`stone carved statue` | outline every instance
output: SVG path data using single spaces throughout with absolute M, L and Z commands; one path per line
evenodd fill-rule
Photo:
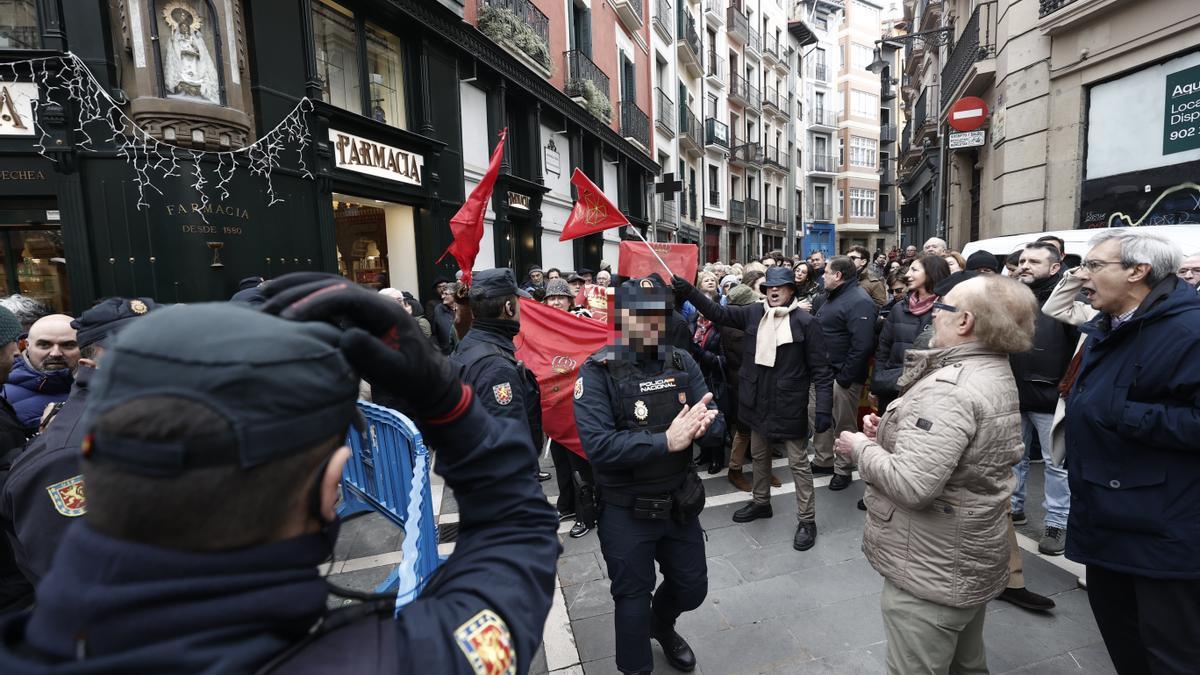
M 166 29 L 166 35 L 160 29 L 160 46 L 162 57 L 164 83 L 168 97 L 196 99 L 220 105 L 220 82 L 219 75 L 212 57 L 215 36 L 215 32 L 204 25 L 208 7 L 202 2 L 175 0 L 162 6 L 161 17 Z M 195 7 L 201 4 L 200 11 Z

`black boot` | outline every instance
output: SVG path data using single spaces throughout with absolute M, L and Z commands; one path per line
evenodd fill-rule
M 655 630 L 651 637 L 659 643 L 669 664 L 678 670 L 690 672 L 696 668 L 696 659 L 694 653 L 688 644 L 673 628 L 667 627 Z
M 750 522 L 759 518 L 769 518 L 773 516 L 772 506 L 769 502 L 761 504 L 752 501 L 735 512 L 732 517 L 733 522 L 742 523 Z
M 817 532 L 815 522 L 811 521 L 800 521 L 794 536 L 793 545 L 794 549 L 800 551 L 804 551 L 812 548 L 815 543 Z

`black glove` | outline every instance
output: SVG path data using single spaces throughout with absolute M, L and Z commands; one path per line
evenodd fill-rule
M 828 431 L 833 425 L 833 418 L 831 413 L 826 413 L 819 412 L 815 413 L 814 428 L 815 433 L 822 433 Z
M 686 298 L 694 289 L 693 285 L 678 275 L 672 275 L 671 284 L 674 293 L 678 296 Z
M 400 411 L 418 419 L 436 423 L 447 423 L 466 411 L 470 391 L 463 386 L 456 367 L 437 350 L 421 331 L 416 321 L 395 301 L 367 290 L 337 275 L 306 272 L 285 275 L 269 282 L 264 290 L 267 300 L 261 310 L 293 321 L 326 321 L 344 329 L 339 345 L 347 359 L 360 375 L 375 387 L 399 398 L 407 409 Z

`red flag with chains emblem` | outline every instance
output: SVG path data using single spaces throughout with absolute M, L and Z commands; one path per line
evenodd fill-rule
M 578 197 L 560 236 L 560 242 L 600 232 L 604 230 L 629 224 L 628 220 L 605 196 L 602 190 L 589 180 L 577 167 L 571 176 L 571 182 L 576 188 Z

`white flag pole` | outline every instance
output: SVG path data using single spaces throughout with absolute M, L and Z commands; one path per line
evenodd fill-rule
M 629 224 L 629 229 L 633 231 L 638 238 L 642 240 L 647 247 L 668 273 L 668 277 L 665 281 L 669 284 L 671 278 L 674 274 L 669 267 L 645 238 L 637 227 Z

